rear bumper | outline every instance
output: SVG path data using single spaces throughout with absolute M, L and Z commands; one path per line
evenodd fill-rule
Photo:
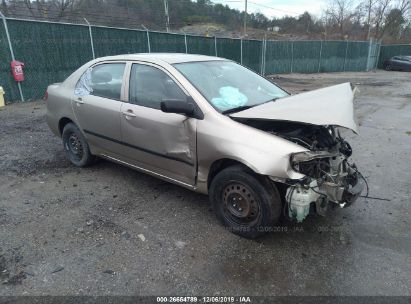
M 55 135 L 59 137 L 61 136 L 58 125 L 58 121 L 47 111 L 46 116 L 46 122 L 50 129 Z

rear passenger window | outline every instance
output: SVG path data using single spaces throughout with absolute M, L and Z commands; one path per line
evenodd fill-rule
M 131 71 L 129 89 L 129 102 L 135 104 L 156 109 L 160 109 L 161 100 L 169 99 L 186 100 L 186 95 L 178 85 L 166 73 L 159 69 L 152 66 L 140 64 L 133 64 Z
M 81 96 L 87 95 L 91 95 L 98 96 L 111 99 L 120 100 L 123 77 L 125 67 L 125 63 L 105 63 L 93 67 L 88 69 L 82 76 L 76 86 L 75 94 Z

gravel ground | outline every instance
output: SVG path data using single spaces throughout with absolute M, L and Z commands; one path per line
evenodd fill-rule
M 348 81 L 354 82 L 360 90 L 356 104 L 356 112 L 360 126 L 360 136 L 344 131 L 354 149 L 354 160 L 368 180 L 371 196 L 390 199 L 390 201 L 360 198 L 353 207 L 340 210 L 328 218 L 310 216 L 302 225 L 289 223 L 261 239 L 247 240 L 225 231 L 216 220 L 206 197 L 106 161 L 100 161 L 89 169 L 74 168 L 65 157 L 60 140 L 52 135 L 45 122 L 45 106 L 43 102 L 8 105 L 0 111 L 0 295 L 240 295 L 411 295 L 410 279 L 411 275 L 410 191 L 411 187 L 411 86 L 409 73 L 379 71 L 368 73 L 348 73 L 272 76 L 273 80 L 294 93 Z

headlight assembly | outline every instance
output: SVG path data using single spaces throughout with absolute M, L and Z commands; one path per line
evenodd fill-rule
M 301 162 L 307 162 L 316 159 L 325 158 L 329 158 L 333 157 L 338 156 L 338 153 L 332 153 L 324 151 L 303 151 L 305 152 L 300 152 L 291 154 L 290 161 L 293 168 Z

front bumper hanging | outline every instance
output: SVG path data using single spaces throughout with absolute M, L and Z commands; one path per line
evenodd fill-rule
M 357 176 L 356 184 L 346 187 L 330 182 L 324 182 L 319 185 L 316 179 L 308 184 L 296 184 L 288 188 L 286 194 L 286 201 L 288 205 L 288 213 L 289 217 L 297 220 L 297 222 L 302 222 L 314 207 L 315 212 L 320 215 L 326 216 L 330 210 L 333 210 L 337 207 L 344 208 L 349 206 L 355 202 L 361 194 L 364 188 L 364 181 Z

